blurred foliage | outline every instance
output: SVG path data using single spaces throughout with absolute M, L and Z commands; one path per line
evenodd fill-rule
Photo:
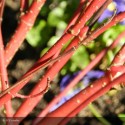
M 43 48 L 52 46 L 55 42 L 59 39 L 67 25 L 67 23 L 71 17 L 71 16 L 75 10 L 78 4 L 79 0 L 78 1 L 70 0 L 47 0 L 46 4 L 43 7 L 38 17 L 34 27 L 31 30 L 28 34 L 27 37 L 27 41 L 31 46 L 36 47 L 41 47 L 43 50 Z
M 34 26 L 28 34 L 26 40 L 27 38 L 27 42 L 33 47 L 40 48 L 41 50 L 41 55 L 42 55 L 61 37 L 65 28 L 66 28 L 67 24 L 72 16 L 77 7 L 79 3 L 79 0 L 47 0 L 46 4 L 43 7 L 36 21 Z M 79 48 L 68 62 L 63 68 L 61 71 L 61 74 L 64 75 L 70 72 L 76 72 L 77 70 L 85 68 L 93 58 L 94 57 L 104 48 L 110 45 L 116 38 L 125 28 L 125 26 L 119 24 L 111 28 L 106 31 L 101 35 L 97 38 L 90 44 L 86 47 L 83 47 L 83 46 Z M 116 53 L 120 48 L 123 43 L 124 40 L 122 40 L 118 46 L 114 49 L 109 51 L 106 56 L 107 57 L 104 57 L 100 65 L 96 68 L 99 68 L 103 70 L 110 64 L 113 58 Z M 99 25 L 98 23 L 97 26 Z

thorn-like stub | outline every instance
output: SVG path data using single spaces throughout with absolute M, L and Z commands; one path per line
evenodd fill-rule
M 80 36 L 78 36 L 79 40 L 82 41 L 83 41 L 84 38 Z
M 110 66 L 109 68 L 108 66 L 107 71 L 111 71 Z
M 31 10 L 28 12 L 33 13 L 33 11 Z
M 74 37 L 75 35 L 74 30 L 73 29 L 69 29 L 68 32 L 69 33 L 73 35 Z
M 6 114 L 6 110 L 4 108 L 3 113 Z
M 73 47 L 74 51 L 76 51 L 76 47 L 74 45 Z
M 69 33 L 74 36 L 77 36 L 79 34 L 80 30 L 81 29 L 75 30 L 76 29 L 73 24 L 68 30 L 67 33 Z
M 44 93 L 47 93 L 49 89 L 50 87 L 51 89 L 50 81 L 51 83 L 51 80 L 49 76 L 47 78 L 47 85 L 44 91 Z
M 11 95 L 12 98 L 16 97 L 9 91 L 8 94 Z
M 93 88 L 93 84 L 92 85 L 91 83 L 90 88 Z
M 110 80 L 113 81 L 114 77 L 113 78 L 112 74 L 108 75 L 110 76 Z
M 80 104 L 80 100 L 78 99 L 75 101 L 79 104 Z
M 104 87 L 108 84 L 106 82 L 103 82 L 102 87 Z
M 47 82 L 51 82 L 49 81 L 51 80 L 49 76 L 47 78 Z
M 21 12 L 20 17 L 24 16 L 25 14 L 25 12 Z

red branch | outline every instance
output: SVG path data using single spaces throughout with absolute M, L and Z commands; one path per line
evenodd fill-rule
M 88 5 L 87 5 L 85 10 L 81 11 L 81 13 L 75 22 L 73 26 L 71 24 L 71 26 L 67 31 L 53 47 L 42 57 L 35 64 L 16 84 L 4 92 L 0 94 L 0 107 L 4 104 L 14 96 L 16 96 L 16 93 L 27 84 L 28 81 L 35 75 L 36 71 L 42 68 L 44 68 L 44 64 L 48 63 L 54 60 L 50 60 L 52 57 L 54 55 L 61 50 L 64 45 L 65 44 L 66 44 L 68 40 L 71 40 L 71 38 L 74 38 L 70 44 L 66 49 L 64 52 L 64 55 L 66 51 L 70 52 L 66 55 L 60 58 L 59 57 L 57 62 L 53 64 L 53 66 L 49 68 L 45 74 L 39 82 L 34 88 L 30 94 L 31 95 L 33 95 L 39 92 L 39 91 L 43 91 L 46 86 L 48 77 L 51 81 L 59 71 L 70 58 L 74 52 L 75 51 L 71 51 L 74 47 L 75 49 L 81 45 L 81 43 L 79 46 L 78 42 L 82 43 L 85 45 L 92 40 L 98 36 L 106 30 L 120 21 L 124 18 L 125 18 L 125 12 L 119 14 L 119 15 L 115 16 L 113 20 L 99 29 L 95 31 L 93 31 L 91 35 L 87 35 L 86 39 L 83 40 L 85 41 L 82 41 L 85 36 L 89 27 L 85 26 L 86 23 L 97 10 L 104 4 L 106 0 L 94 0 Z M 45 0 L 35 0 L 29 9 L 26 13 L 21 15 L 20 23 L 15 33 L 8 44 L 5 49 L 5 62 L 6 66 L 9 64 L 15 53 L 18 49 L 22 43 L 26 35 L 26 34 L 30 29 L 34 23 L 35 19 L 39 12 L 41 7 L 45 2 Z M 103 78 L 99 81 L 95 82 L 94 87 L 92 86 L 88 87 L 87 92 L 91 91 L 90 92 L 85 98 L 86 101 L 90 96 L 98 91 L 101 91 L 102 87 L 106 86 L 108 82 L 119 76 L 120 75 L 115 72 L 117 71 L 112 69 L 115 67 L 111 67 L 107 73 L 106 77 Z M 41 95 L 34 98 L 26 99 L 19 108 L 15 114 L 14 117 L 24 117 L 30 113 L 40 100 L 43 95 L 42 93 Z M 69 101 L 71 104 L 72 108 L 68 112 L 64 112 L 65 117 L 66 116 L 70 115 L 71 112 L 80 106 L 81 102 L 82 95 L 78 94 L 79 96 L 79 100 L 73 100 L 73 99 Z M 57 115 L 59 114 L 58 110 L 55 111 L 48 115 L 52 116 Z M 85 32 L 82 39 L 81 39 L 80 35 L 84 30 Z M 118 60 L 117 58 L 113 66 L 116 66 L 116 62 L 118 65 Z M 123 73 L 124 72 L 124 67 L 122 67 L 123 71 L 119 70 Z M 103 82 L 100 86 L 99 82 Z M 92 88 L 94 88 L 92 93 L 91 90 Z M 73 104 L 72 100 L 75 101 Z M 73 106 L 74 103 L 78 102 Z M 124 60 L 119 60 L 124 62 Z M 67 103 L 64 105 L 68 105 Z M 61 121 L 57 121 L 58 123 Z M 116 67 L 119 68 L 120 70 L 120 67 Z M 80 100 L 80 105 L 79 102 Z M 29 108 L 26 107 L 31 107 Z M 20 119 L 21 120 L 24 118 Z
M 98 91 L 94 94 L 92 95 L 94 96 L 92 96 L 77 108 L 67 117 L 62 120 L 59 124 L 60 125 L 65 125 L 71 118 L 72 117 L 74 116 L 79 112 L 87 105 L 91 102 L 98 98 L 99 97 L 103 95 L 107 92 L 114 86 L 120 83 L 125 82 L 125 72 L 124 74 L 118 77 L 112 81 L 107 84 L 109 85 L 107 85 L 100 90 Z M 50 125 L 53 124 L 52 121 Z M 44 124 L 43 121 L 42 124 Z M 37 125 L 39 125 L 38 123 Z M 47 125 L 49 125 L 48 123 Z
M 4 49 L 3 41 L 1 29 L 2 18 L 4 7 L 5 1 L 3 0 L 1 0 L 0 5 L 0 79 L 1 89 L 0 87 L 1 91 L 7 90 L 6 89 L 9 87 L 8 80 L 7 70 L 5 66 Z M 5 103 L 4 108 L 6 109 L 4 109 L 6 117 L 12 117 L 13 113 L 13 111 L 11 105 L 11 100 L 9 100 L 9 101 Z M 7 120 L 6 122 L 8 123 Z
M 57 125 L 56 124 L 61 122 L 61 119 L 62 121 L 64 117 L 69 117 L 74 116 L 74 113 L 76 116 L 78 110 L 77 110 L 78 108 L 80 112 L 80 109 L 81 105 L 87 106 L 86 103 L 87 100 L 87 104 L 91 102 L 92 101 L 91 98 L 94 100 L 95 99 L 100 96 L 102 96 L 95 93 L 97 93 L 104 90 L 102 89 L 108 86 L 110 86 L 111 89 L 111 86 L 107 84 L 109 83 L 109 82 L 114 80 L 114 79 L 118 77 L 124 73 L 125 73 L 125 66 L 122 66 L 123 65 L 125 61 L 124 55 L 125 49 L 125 44 L 120 50 L 116 56 L 115 57 L 113 61 L 113 63 L 117 64 L 118 63 L 114 61 L 118 59 L 118 57 L 120 57 L 119 59 L 119 60 L 118 65 L 120 61 L 121 61 L 121 64 L 122 68 L 118 67 L 116 67 L 116 68 L 120 68 L 119 69 L 119 72 L 117 72 L 118 70 L 113 70 L 112 72 L 112 68 L 109 68 L 108 69 L 105 76 L 94 82 L 94 83 L 87 87 L 83 90 L 77 94 L 68 101 L 61 106 L 59 108 L 52 112 L 47 115 L 46 117 L 50 118 L 53 117 L 61 117 L 58 119 L 54 120 L 53 124 Z M 39 123 L 44 124 L 45 120 L 46 122 L 48 125 L 53 122 L 52 119 L 51 119 L 47 121 L 46 120 L 46 118 L 44 119 Z M 123 55 L 123 57 L 124 60 L 121 60 L 120 58 L 122 58 L 122 56 L 120 56 L 118 55 Z M 67 108 L 69 109 L 67 110 L 66 110 Z M 112 65 L 110 66 L 112 67 Z M 69 108 L 67 107 L 71 107 Z M 114 67 L 115 68 L 115 65 Z M 125 79 L 124 80 L 125 82 Z M 94 96 L 95 95 L 97 96 Z M 64 112 L 61 112 L 62 111 Z
M 125 34 L 125 31 L 123 31 L 110 46 L 101 51 L 94 59 L 94 60 L 91 61 L 89 65 L 78 74 L 66 87 L 61 93 L 60 93 L 48 104 L 47 105 L 44 110 L 40 113 L 39 114 L 35 120 L 34 119 L 33 125 L 37 124 L 43 117 L 45 117 L 50 110 L 55 104 L 56 106 L 56 104 L 60 99 L 61 101 L 61 98 L 65 96 L 70 89 L 74 87 L 72 86 L 75 86 L 86 74 L 88 72 L 98 63 L 99 63 L 100 60 L 106 55 L 107 51 L 115 47 L 118 43 L 123 38 Z M 119 66 L 117 71 L 115 71 L 113 72 L 117 72 L 119 70 Z M 115 69 L 116 70 L 116 66 Z
M 106 28 L 108 29 L 109 27 L 111 27 L 112 25 L 115 25 L 115 23 L 118 23 L 116 22 L 116 19 L 120 21 L 122 19 L 124 18 L 125 15 L 125 13 L 122 13 L 115 17 L 114 20 L 112 20 L 112 22 L 110 22 L 108 26 L 104 26 L 105 31 L 106 30 Z M 37 90 L 36 91 L 38 92 L 38 90 L 40 86 L 41 88 L 44 88 L 44 86 L 43 85 L 45 85 L 45 84 L 41 84 L 43 82 L 43 83 L 46 83 L 46 79 L 47 79 L 47 77 L 49 77 L 50 75 L 54 75 L 54 71 L 55 69 L 54 69 L 53 72 L 50 70 L 48 71 L 48 73 L 46 74 L 46 77 L 43 79 L 42 82 L 40 83 L 41 85 L 38 84 L 37 86 L 38 86 L 38 88 L 36 86 Z M 2 105 L 4 102 L 11 98 L 12 95 L 10 95 L 8 94 L 3 96 L 3 97 L 1 97 L 1 100 L 0 99 L 1 103 L 0 104 Z M 13 91 L 13 94 L 17 92 L 17 90 L 19 91 L 19 89 L 18 88 L 16 88 L 17 90 L 16 91 Z M 36 103 L 38 102 L 36 101 L 37 99 L 35 99 L 35 101 Z M 35 105 L 33 100 L 33 103 L 35 107 L 36 104 Z M 100 30 L 101 33 L 101 30 L 103 30 L 103 28 Z M 97 31 L 98 35 L 100 34 Z M 59 71 L 55 71 L 55 73 Z M 51 79 L 52 79 L 52 76 L 51 76 Z M 20 86 L 22 87 L 20 83 Z M 57 66 L 56 69 L 57 69 Z M 105 27 L 107 27 L 105 28 Z M 43 80 L 45 80 L 43 81 Z M 18 87 L 20 87 L 18 86 Z M 6 96 L 8 96 L 6 97 Z M 40 99 L 40 97 L 39 98 Z M 59 63 L 59 62 L 58 63 Z M 61 64 L 62 64 L 62 63 Z M 62 66 L 61 66 L 62 67 Z
M 5 62 L 6 66 L 8 65 L 15 54 L 24 40 L 28 31 L 30 30 L 34 23 L 37 16 L 41 9 L 41 8 L 44 4 L 46 0 L 34 0 L 34 1 L 27 12 L 26 10 L 26 13 L 21 13 L 20 21 L 18 26 L 14 34 L 11 38 L 5 49 Z
M 41 90 L 42 87 L 42 89 L 45 88 L 48 76 L 51 80 L 54 78 L 55 74 L 56 75 L 66 62 L 67 58 L 67 56 L 64 60 L 64 61 L 59 60 L 59 61 L 54 64 L 46 73 L 40 81 L 32 91 L 30 94 L 33 95 L 31 94 L 35 94 L 39 91 L 37 90 Z M 42 95 L 38 97 L 37 97 L 33 99 L 34 98 L 30 99 L 26 99 L 24 102 L 17 111 L 15 115 L 15 117 L 19 117 L 20 115 L 23 116 L 27 115 L 32 109 L 33 108 L 35 107 L 40 100 L 43 95 Z M 122 14 L 117 15 L 110 23 L 104 26 L 105 31 L 106 30 L 110 27 L 116 24 L 118 20 L 119 20 L 119 21 L 125 17 L 125 13 L 120 13 Z M 101 34 L 103 30 L 104 33 L 104 31 L 102 27 L 99 31 L 94 34 L 94 38 Z M 30 103 L 30 107 L 32 107 L 29 111 L 25 112 L 21 112 L 27 110 L 28 110 L 27 108 L 26 110 L 26 106 L 29 105 Z M 92 36 L 91 39 L 93 38 Z

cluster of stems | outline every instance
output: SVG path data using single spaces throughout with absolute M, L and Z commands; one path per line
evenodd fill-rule
M 115 25 L 121 21 L 125 18 L 125 12 L 120 13 L 116 15 L 114 14 L 108 21 L 99 27 L 93 30 L 93 26 L 106 8 L 113 0 L 81 0 L 77 9 L 60 39 L 36 62 L 34 64 L 31 69 L 30 69 L 12 86 L 9 85 L 9 80 L 7 74 L 7 67 L 10 63 L 20 46 L 23 42 L 25 38 L 27 33 L 32 27 L 43 5 L 45 4 L 46 0 L 33 0 L 30 6 L 29 5 L 28 0 L 20 0 L 20 14 L 18 26 L 13 35 L 6 46 L 4 46 L 4 42 L 2 38 L 2 33 L 1 29 L 0 30 L 0 80 L 1 84 L 0 103 L 0 107 L 4 106 L 5 112 L 5 117 L 18 118 L 19 116 L 18 122 L 13 124 L 19 124 L 36 106 L 42 98 L 49 88 L 51 82 L 57 74 L 69 60 L 77 49 L 82 45 L 86 46 L 93 40 L 109 28 Z M 111 89 L 112 87 L 125 81 L 125 68 L 124 64 L 125 58 L 124 51 L 125 53 L 125 46 L 124 44 L 114 58 L 111 64 L 107 69 L 104 77 L 100 78 L 84 89 L 77 94 L 58 108 L 52 112 L 49 112 L 54 105 L 59 102 L 61 98 L 83 78 L 89 71 L 95 67 L 106 54 L 107 52 L 115 47 L 125 35 L 125 31 L 123 31 L 111 45 L 103 50 L 92 60 L 88 66 L 81 71 L 79 75 L 74 78 L 63 91 L 56 96 L 36 117 L 32 124 L 35 125 L 52 125 L 64 125 L 73 117 L 80 112 L 80 110 L 87 106 L 87 105 L 101 96 Z M 30 95 L 22 95 L 18 93 L 25 85 L 29 84 L 29 82 L 39 70 L 43 69 L 46 68 L 46 70 L 44 74 L 29 94 Z M 18 109 L 13 114 L 13 108 L 11 105 L 12 98 L 24 98 L 24 100 Z M 5 0 L 0 0 L 0 20 L 1 22 L 4 10 Z M 69 45 L 62 52 L 62 49 L 69 40 L 71 41 Z M 59 117 L 54 119 L 53 117 Z M 1 28 L 1 23 L 0 23 L 0 28 Z

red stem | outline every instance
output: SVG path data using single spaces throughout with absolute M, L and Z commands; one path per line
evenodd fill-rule
M 45 79 L 45 84 L 46 82 L 46 77 Z M 51 75 L 50 73 L 48 76 Z M 53 70 L 53 72 L 54 72 L 54 71 Z
M 40 81 L 35 87 L 30 94 L 32 95 L 33 94 L 37 93 L 41 88 L 45 88 L 48 76 L 51 80 L 52 80 L 56 74 L 56 73 L 60 72 L 59 71 L 68 60 L 67 59 L 69 55 L 68 54 L 65 58 L 64 60 L 63 58 L 64 61 L 59 60 L 59 61 L 52 65 L 54 66 L 50 68 L 43 77 Z M 26 99 L 24 102 L 17 111 L 15 115 L 15 117 L 19 117 L 20 115 L 25 117 L 37 104 L 40 100 L 43 95 L 40 96 L 35 98 L 31 100 L 32 99 Z M 125 12 L 124 12 L 120 14 L 115 17 L 114 18 L 110 23 L 106 25 L 98 31 L 93 35 L 95 37 L 91 37 L 91 39 L 96 37 L 102 33 L 102 31 L 104 32 L 103 28 L 104 30 L 105 28 L 105 30 L 114 25 L 117 23 L 116 20 L 118 21 L 119 19 L 119 21 L 125 17 Z M 28 106 L 30 103 L 30 108 L 32 108 L 28 110 L 30 111 L 25 112 L 21 112 L 29 109 L 26 108 L 27 104 Z
M 1 89 L 2 91 L 6 90 L 9 86 L 8 81 L 7 70 L 5 66 L 4 51 L 4 46 L 2 37 L 1 26 L 3 13 L 5 1 L 3 0 L 1 0 L 0 5 L 1 5 L 0 8 L 0 79 Z M 5 103 L 4 108 L 6 109 L 4 109 L 6 117 L 12 117 L 13 113 L 13 112 L 11 104 L 11 100 L 9 100 L 9 101 Z M 6 123 L 8 124 L 7 120 Z
M 57 65 L 59 63 L 59 64 L 60 65 L 55 68 L 54 65 L 53 66 L 53 68 L 52 67 L 51 70 L 48 71 L 45 76 L 42 80 L 43 81 L 40 81 L 39 85 L 38 83 L 34 90 L 36 91 L 34 92 L 38 92 L 40 89 L 41 87 L 42 89 L 47 85 L 45 83 L 47 82 L 47 77 L 50 77 L 52 81 L 52 76 L 54 76 L 58 71 L 55 70 L 56 68 L 57 69 L 58 67 L 58 70 L 61 69 L 61 68 L 63 64 L 64 63 L 60 63 L 58 61 Z M 105 31 L 106 29 L 107 27 L 107 29 L 113 25 L 115 25 L 117 23 L 116 20 L 117 18 L 117 22 L 119 19 L 119 21 L 124 18 L 125 14 L 124 12 L 120 14 L 115 17 L 108 25 L 104 26 Z M 30 108 L 32 104 L 32 106 L 31 111 L 33 107 L 39 102 L 40 98 L 40 96 L 34 99 L 36 100 L 34 102 L 32 98 L 32 100 L 27 99 L 29 100 L 25 101 L 25 104 L 28 104 L 26 103 L 30 104 Z M 0 102 L 1 105 L 11 98 L 12 96 L 8 94 L 4 95 L 3 98 L 2 96 L 0 100 L 1 104 Z M 23 86 L 21 83 L 19 87 L 18 85 L 18 89 L 16 86 L 16 90 L 11 91 L 13 94 L 19 91 Z M 100 35 L 99 32 L 100 34 L 103 30 L 103 28 L 98 32 L 95 33 L 99 35 Z M 22 110 L 27 110 L 27 107 L 26 109 L 24 104 L 23 103 L 24 109 Z M 21 112 L 25 115 L 24 116 L 28 114 L 24 114 L 24 112 Z M 21 116 L 23 116 L 22 113 Z M 53 70 L 54 67 L 54 70 L 53 71 L 52 68 Z M 43 82 L 44 84 L 42 84 Z M 32 92 L 31 94 L 33 94 Z M 42 95 L 41 96 L 42 98 Z M 22 106 L 21 107 L 22 109 Z
M 30 7 L 26 14 L 22 13 L 20 18 L 20 22 L 14 34 L 11 38 L 5 49 L 5 62 L 6 66 L 8 65 L 15 54 L 24 40 L 28 31 L 30 30 L 33 25 L 38 14 L 41 8 L 44 4 L 47 1 L 45 0 L 34 0 L 34 1 Z
M 8 83 L 7 71 L 5 66 L 4 59 L 4 52 L 3 47 L 4 49 L 3 45 L 1 33 L 1 28 L 0 31 L 0 77 L 1 81 L 0 79 L 2 87 L 2 91 L 6 90 L 9 86 Z M 12 117 L 13 113 L 11 105 L 11 101 L 7 101 L 9 102 L 6 102 L 4 106 L 5 106 L 5 112 L 7 117 Z
M 75 24 L 75 23 L 80 15 L 81 10 L 82 12 L 83 6 L 86 4 L 83 4 L 87 1 L 85 0 L 80 0 L 79 6 L 78 7 L 73 16 L 68 24 L 68 25 L 65 30 L 64 32 L 66 32 L 69 28 L 70 27 Z M 89 5 L 89 2 L 90 4 L 92 0 L 88 0 L 90 1 L 86 3 Z
M 114 86 L 117 84 L 122 83 L 120 82 L 125 82 L 125 72 L 124 74 L 118 77 L 112 81 L 110 82 L 104 87 L 91 96 L 90 98 L 83 103 L 77 108 L 67 117 L 66 117 L 57 125 L 65 125 L 71 118 L 72 117 L 74 116 L 79 112 L 91 102 L 92 102 L 96 99 L 103 95 L 107 92 Z M 37 125 L 39 125 L 38 123 Z M 49 125 L 48 123 L 47 125 Z
M 50 113 L 46 116 L 47 117 L 51 118 L 52 117 L 62 117 L 62 119 L 60 118 L 61 119 L 56 119 L 54 122 L 54 124 L 58 124 L 64 117 L 68 117 L 72 118 L 69 116 L 71 116 L 73 111 L 75 111 L 75 109 L 76 109 L 83 103 L 90 99 L 89 103 L 91 102 L 91 98 L 93 98 L 93 96 L 96 92 L 100 90 L 100 92 L 102 88 L 106 86 L 107 86 L 107 84 L 111 81 L 112 81 L 117 77 L 118 77 L 125 72 L 125 66 L 122 66 L 123 65 L 125 61 L 125 57 L 124 60 L 120 60 L 119 58 L 119 60 L 123 62 L 121 64 L 120 62 L 119 72 L 117 72 L 119 70 L 117 70 L 112 71 L 111 68 L 107 71 L 105 76 L 96 81 L 92 84 L 80 92 L 76 95 L 61 106 L 57 109 L 54 111 Z M 125 49 L 125 44 L 120 50 L 116 56 L 115 57 L 113 61 L 114 64 L 114 60 L 116 60 L 119 56 L 120 55 L 124 55 Z M 39 123 L 44 124 L 45 120 L 48 125 L 51 123 L 52 123 L 52 121 L 48 119 L 49 122 L 47 122 L 46 119 L 46 118 L 44 119 Z M 118 67 L 116 67 L 117 69 L 119 68 Z M 122 56 L 119 57 L 122 58 Z M 69 108 L 68 109 L 68 110 L 65 109 Z M 121 65 L 122 67 L 121 69 Z M 86 106 L 85 104 L 84 106 Z M 112 68 L 112 65 L 111 66 Z M 114 67 L 115 69 L 115 66 Z M 61 112 L 62 111 L 64 112 Z
M 124 37 L 125 31 L 123 31 L 110 46 L 111 47 L 108 47 L 101 51 L 89 65 L 84 69 L 79 73 L 81 74 L 79 74 L 68 84 L 64 90 L 60 93 L 48 104 L 47 105 L 45 108 L 37 117 L 38 117 L 40 118 L 36 118 L 33 123 L 33 125 L 34 125 L 40 121 L 44 116 L 45 118 L 45 116 L 50 110 L 55 104 L 56 106 L 56 104 L 60 99 L 61 101 L 61 98 L 65 96 L 70 89 L 74 86 L 83 78 L 85 74 L 91 70 L 106 54 L 108 50 L 115 47 L 118 43 L 119 41 L 120 43 L 120 40 Z

